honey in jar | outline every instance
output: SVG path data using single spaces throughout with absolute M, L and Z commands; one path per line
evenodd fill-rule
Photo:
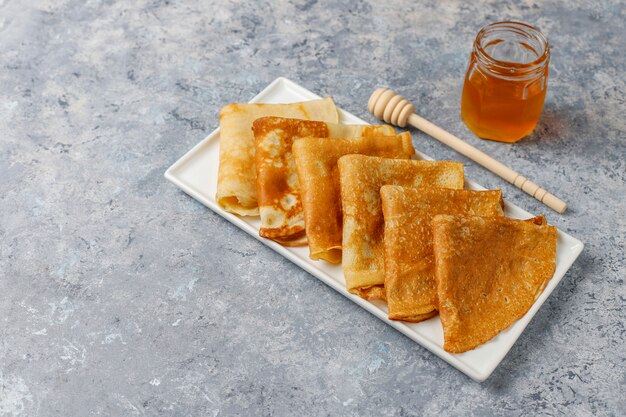
M 497 22 L 484 27 L 478 34 L 474 43 L 464 83 L 461 107 L 461 116 L 466 125 L 479 137 L 504 142 L 516 142 L 532 132 L 538 122 L 543 106 L 547 88 L 548 68 L 550 52 L 547 40 L 537 29 L 527 24 L 516 22 Z

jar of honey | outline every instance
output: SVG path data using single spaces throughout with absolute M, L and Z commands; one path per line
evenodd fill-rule
M 550 50 L 547 40 L 538 29 L 524 23 L 507 21 L 490 24 L 479 31 L 474 42 L 464 83 L 461 106 L 461 116 L 466 125 L 478 136 L 482 138 L 511 143 L 519 140 L 532 132 L 538 122 L 543 106 L 547 88 L 548 68 Z

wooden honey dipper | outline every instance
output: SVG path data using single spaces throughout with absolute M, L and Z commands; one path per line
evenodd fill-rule
M 368 109 L 376 117 L 386 122 L 403 128 L 408 124 L 426 133 L 511 183 L 517 187 L 559 213 L 564 213 L 568 205 L 560 199 L 526 178 L 500 162 L 455 136 L 418 115 L 414 112 L 415 106 L 391 89 L 379 88 L 373 92 L 368 102 Z

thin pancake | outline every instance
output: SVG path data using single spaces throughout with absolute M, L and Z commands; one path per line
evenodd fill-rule
M 259 214 L 256 189 L 256 172 L 254 162 L 254 138 L 251 127 L 254 120 L 261 117 L 272 116 L 292 117 L 310 120 L 316 120 L 337 123 L 338 115 L 335 105 L 331 98 L 289 104 L 230 104 L 222 108 L 220 115 L 220 150 L 216 199 L 219 205 L 227 211 L 244 216 L 251 216 Z
M 342 203 L 343 207 L 343 258 L 342 265 L 348 291 L 367 299 L 384 298 L 384 242 L 383 235 L 384 221 L 380 197 L 380 188 L 386 184 L 414 187 L 430 188 L 434 187 L 458 189 L 462 189 L 464 184 L 464 172 L 462 163 L 446 161 L 433 161 L 395 160 L 357 155 L 350 155 L 341 158 L 338 163 L 340 174 Z
M 428 319 L 437 313 L 437 298 L 434 268 L 434 258 L 431 227 L 432 218 L 439 214 L 483 216 L 503 216 L 501 190 L 485 191 L 453 190 L 440 188 L 426 189 L 409 188 L 392 185 L 385 185 L 380 190 L 384 220 L 384 246 L 385 250 L 384 263 L 385 279 L 384 284 L 388 305 L 389 319 L 416 322 Z
M 272 239 L 286 246 L 304 245 L 307 241 L 304 231 L 304 215 L 300 195 L 295 164 L 292 154 L 292 145 L 296 139 L 307 137 L 329 138 L 394 135 L 395 131 L 392 126 L 344 125 L 314 121 L 275 117 L 264 117 L 254 121 L 252 129 L 255 137 L 255 157 L 257 192 L 261 221 L 260 236 Z
M 333 263 L 341 263 L 342 231 L 342 214 L 337 161 L 341 156 L 351 154 L 363 154 L 406 159 L 410 158 L 414 153 L 411 137 L 407 131 L 397 136 L 381 137 L 368 137 L 344 139 L 302 138 L 293 144 L 293 154 L 295 158 L 305 218 L 306 233 L 309 241 L 311 259 L 323 259 Z
M 541 217 L 525 221 L 499 217 L 464 217 L 443 215 L 436 216 L 432 222 L 437 286 L 440 308 L 440 314 L 444 332 L 444 349 L 449 352 L 460 353 L 473 349 L 488 341 L 511 325 L 528 311 L 553 275 L 556 265 L 557 228 L 545 224 L 545 220 Z

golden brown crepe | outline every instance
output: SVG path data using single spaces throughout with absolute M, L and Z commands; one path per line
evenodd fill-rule
M 338 115 L 335 105 L 331 98 L 289 104 L 230 104 L 222 108 L 220 115 L 220 150 L 216 199 L 219 205 L 227 211 L 244 216 L 251 216 L 259 214 L 256 189 L 256 172 L 254 162 L 254 137 L 252 131 L 252 122 L 258 118 L 268 116 L 292 117 L 310 120 L 316 120 L 337 123 Z
M 440 214 L 480 216 L 503 216 L 501 190 L 485 191 L 457 190 L 438 188 L 409 188 L 392 185 L 384 185 L 380 190 L 384 222 L 384 270 L 385 276 L 384 285 L 388 306 L 389 319 L 416 322 L 433 317 L 437 312 L 437 295 L 435 283 L 434 258 L 431 225 L 434 216 Z
M 295 140 L 304 137 L 332 138 L 371 136 L 386 136 L 396 134 L 392 126 L 344 125 L 315 121 L 275 117 L 264 117 L 254 121 L 253 128 L 255 139 L 255 157 L 257 192 L 261 221 L 260 236 L 272 239 L 286 246 L 304 245 L 307 241 L 304 231 L 304 215 L 301 201 L 295 164 L 292 154 L 292 145 Z
M 337 161 L 341 156 L 351 154 L 362 154 L 383 156 L 389 158 L 410 158 L 414 153 L 411 137 L 407 131 L 397 136 L 377 137 L 367 137 L 347 139 L 303 138 L 295 142 L 292 149 L 296 164 L 305 218 L 306 233 L 309 241 L 310 257 L 315 260 L 323 259 L 333 263 L 341 263 L 342 229 L 342 214 Z
M 491 339 L 525 314 L 542 292 L 555 270 L 557 233 L 556 227 L 545 225 L 545 219 L 541 217 L 525 221 L 499 217 L 470 217 L 439 215 L 432 220 L 437 289 L 439 300 L 440 314 L 444 332 L 444 349 L 449 352 L 460 353 L 473 349 Z
M 357 155 L 350 155 L 340 158 L 338 163 L 341 183 L 341 198 L 343 209 L 343 259 L 342 264 L 347 290 L 366 299 L 385 298 L 384 281 L 384 220 L 381 206 L 380 189 L 383 185 L 399 185 L 409 187 L 462 189 L 464 184 L 464 172 L 462 163 L 446 161 L 433 161 L 395 160 Z

